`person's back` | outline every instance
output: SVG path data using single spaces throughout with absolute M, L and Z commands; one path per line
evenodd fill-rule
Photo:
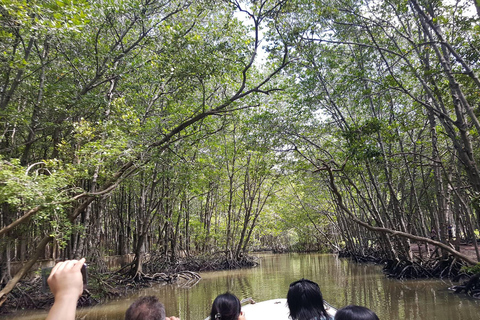
M 337 311 L 336 315 L 335 316 L 335 320 L 379 320 L 378 316 L 372 311 L 369 309 L 365 307 L 353 305 L 349 305 Z

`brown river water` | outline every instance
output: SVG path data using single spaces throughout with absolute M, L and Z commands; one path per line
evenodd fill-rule
M 319 283 L 325 300 L 337 308 L 350 304 L 364 305 L 375 311 L 381 320 L 411 319 L 418 320 L 480 320 L 480 302 L 463 295 L 455 294 L 446 289 L 453 283 L 439 280 L 418 280 L 400 281 L 386 278 L 381 271 L 381 266 L 369 264 L 357 264 L 345 259 L 340 259 L 333 255 L 311 254 L 259 254 L 260 264 L 257 268 L 228 271 L 206 272 L 201 274 L 202 280 L 192 288 L 186 288 L 179 285 L 160 285 L 140 291 L 135 295 L 90 308 L 77 310 L 77 319 L 93 320 L 108 319 L 124 319 L 125 310 L 138 296 L 155 295 L 165 304 L 168 316 L 175 315 L 184 320 L 203 320 L 208 314 L 212 301 L 218 294 L 230 291 L 241 299 L 251 297 L 257 301 L 261 301 L 276 298 L 285 298 L 290 283 L 303 277 Z M 19 313 L 0 319 L 45 319 L 46 311 L 30 311 L 26 313 Z

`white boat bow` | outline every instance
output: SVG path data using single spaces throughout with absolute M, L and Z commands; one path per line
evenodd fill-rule
M 289 316 L 289 310 L 287 304 L 287 299 L 273 299 L 251 304 L 243 305 L 242 310 L 244 313 L 246 320 L 266 320 L 270 319 L 275 320 L 291 320 Z M 333 318 L 337 310 L 333 307 L 326 303 L 325 304 L 325 308 L 328 314 Z M 209 320 L 208 316 L 205 320 Z

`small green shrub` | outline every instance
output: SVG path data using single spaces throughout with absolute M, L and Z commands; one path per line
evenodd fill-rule
M 469 274 L 475 274 L 480 273 L 480 263 L 475 264 L 477 265 L 471 266 L 463 266 L 460 270 Z

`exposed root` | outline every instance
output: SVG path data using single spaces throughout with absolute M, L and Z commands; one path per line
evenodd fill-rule
M 54 302 L 53 296 L 47 288 L 43 288 L 41 277 L 34 277 L 36 278 L 18 283 L 12 291 L 1 309 L 1 313 L 7 313 L 22 309 L 48 309 Z M 85 290 L 84 294 L 80 298 L 77 305 L 81 307 L 91 306 L 99 302 L 92 296 L 89 291 Z
M 256 258 L 251 256 L 243 256 L 238 259 L 233 259 L 223 252 L 218 252 L 211 255 L 206 255 L 184 258 L 171 261 L 163 255 L 151 255 L 146 258 L 142 268 L 143 272 L 154 274 L 160 270 L 168 274 L 184 272 L 193 272 L 236 269 L 248 267 L 254 267 L 258 265 L 258 262 Z M 189 276 L 185 274 L 183 275 L 189 277 Z
M 454 290 L 456 294 L 457 293 L 461 293 L 464 292 L 469 295 L 476 299 L 480 299 L 480 273 L 471 276 L 469 280 L 458 286 L 454 286 L 448 289 Z
M 373 254 L 370 252 L 363 256 L 345 251 L 338 255 L 341 257 L 348 257 L 357 262 L 381 263 L 384 265 L 383 272 L 389 277 L 402 280 L 407 279 L 434 278 L 453 278 L 457 276 L 461 273 L 461 267 L 465 265 L 457 259 L 451 256 L 445 259 L 426 257 L 423 259 L 416 257 L 413 262 L 406 259 L 399 259 L 397 260 L 381 258 L 381 254 Z

